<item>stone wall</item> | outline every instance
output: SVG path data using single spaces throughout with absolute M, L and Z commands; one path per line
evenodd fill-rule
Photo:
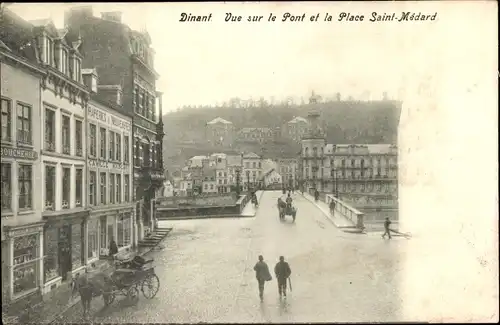
M 225 206 L 235 206 L 237 199 L 235 193 L 229 193 L 227 194 L 206 194 L 197 196 L 189 197 L 185 196 L 171 197 L 167 197 L 158 199 L 158 203 L 159 207 L 170 207 L 174 208 L 189 207 L 202 207 Z

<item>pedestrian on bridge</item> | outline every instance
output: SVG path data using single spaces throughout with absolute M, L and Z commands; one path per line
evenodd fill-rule
M 261 302 L 263 301 L 264 287 L 265 282 L 267 281 L 271 281 L 272 279 L 267 263 L 264 262 L 264 259 L 262 255 L 259 255 L 258 260 L 258 261 L 254 267 L 254 271 L 256 272 L 256 278 L 258 282 L 259 294 L 259 295 Z
M 388 238 L 391 239 L 390 228 L 391 222 L 388 217 L 387 216 L 384 222 L 384 233 L 382 236 L 385 240 L 385 236 L 388 235 Z
M 286 299 L 287 280 L 290 276 L 291 274 L 291 270 L 289 264 L 284 260 L 284 256 L 280 256 L 279 261 L 276 265 L 274 269 L 275 275 L 278 282 L 278 288 L 280 299 L 283 295 Z

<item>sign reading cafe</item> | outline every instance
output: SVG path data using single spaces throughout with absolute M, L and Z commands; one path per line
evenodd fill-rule
M 88 118 L 97 120 L 112 126 L 118 127 L 126 131 L 130 131 L 131 129 L 131 124 L 128 122 L 124 120 L 108 114 L 96 108 L 89 105 L 87 110 L 88 116 Z

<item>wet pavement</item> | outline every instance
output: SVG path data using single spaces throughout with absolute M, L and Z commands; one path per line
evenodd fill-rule
M 284 222 L 279 222 L 276 204 L 281 192 L 267 192 L 263 195 L 255 218 L 160 221 L 160 227 L 173 227 L 172 231 L 163 243 L 165 249 L 149 254 L 155 259 L 156 273 L 160 280 L 160 288 L 156 297 L 150 300 L 146 299 L 141 295 L 137 304 L 129 306 L 121 297 L 108 308 L 98 311 L 93 318 L 93 322 L 122 323 L 172 322 L 177 323 L 210 322 L 271 322 L 275 323 L 294 322 L 398 321 L 403 319 L 403 310 L 398 287 L 403 271 L 405 239 L 383 240 L 378 236 L 368 236 L 345 233 L 335 227 L 316 206 L 298 194 L 294 194 L 294 203 L 298 210 L 296 222 L 292 224 L 291 217 Z M 279 256 L 283 254 L 291 266 L 293 291 L 289 293 L 287 301 L 279 300 L 276 279 L 266 284 L 263 304 L 259 301 L 257 284 L 253 269 L 259 254 L 263 255 L 272 272 Z M 81 322 L 81 304 L 64 314 L 63 322 Z M 102 298 L 98 298 L 93 303 L 94 313 L 104 305 Z

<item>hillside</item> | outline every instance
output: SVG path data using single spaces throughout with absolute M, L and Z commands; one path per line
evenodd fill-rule
M 327 139 L 329 143 L 363 143 L 367 144 L 386 143 L 397 143 L 397 133 L 401 108 L 401 103 L 393 101 L 373 101 L 369 102 L 349 101 L 333 101 L 324 103 L 289 106 L 281 105 L 243 108 L 217 107 L 198 109 L 187 109 L 169 113 L 163 116 L 163 121 L 165 128 L 164 148 L 165 164 L 167 168 L 183 163 L 185 159 L 197 154 L 205 154 L 210 152 L 241 151 L 251 151 L 268 156 L 279 154 L 289 155 L 298 152 L 300 146 L 284 140 L 279 143 L 264 145 L 264 150 L 258 145 L 239 145 L 233 148 L 210 147 L 205 138 L 205 123 L 217 117 L 221 117 L 232 122 L 237 129 L 245 127 L 280 127 L 295 116 L 301 116 L 306 117 L 309 111 L 315 110 L 320 112 L 323 126 L 327 133 Z

